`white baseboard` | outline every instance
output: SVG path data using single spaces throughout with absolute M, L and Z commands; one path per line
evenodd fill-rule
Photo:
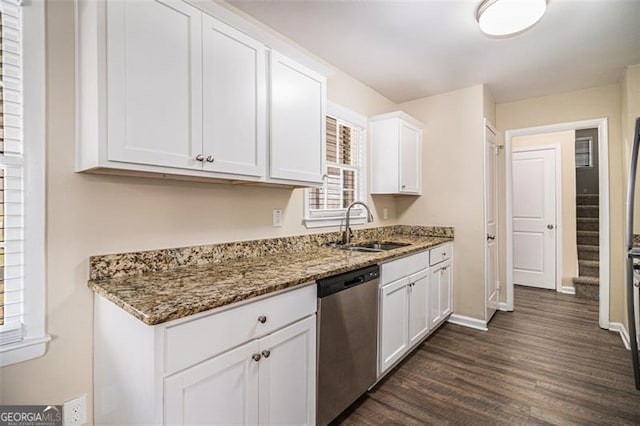
M 564 294 L 575 295 L 575 289 L 574 287 L 566 286 L 562 286 L 560 292 Z
M 480 320 L 475 318 L 454 314 L 449 317 L 448 322 L 450 323 L 467 327 L 483 331 L 488 331 L 487 325 L 486 321 Z
M 630 341 L 629 334 L 624 324 L 615 322 L 611 322 L 609 326 L 609 330 L 614 332 L 618 332 L 622 340 L 624 345 L 627 350 L 630 350 Z
M 503 311 L 509 311 L 508 306 L 509 305 L 505 302 L 499 302 L 498 305 L 498 310 Z

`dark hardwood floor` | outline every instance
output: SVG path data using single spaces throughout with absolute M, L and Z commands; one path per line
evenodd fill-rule
M 629 353 L 624 347 L 618 334 L 600 329 L 598 325 L 598 306 L 596 302 L 550 291 L 517 286 L 515 292 L 515 312 L 496 312 L 487 333 L 446 323 L 369 393 L 358 400 L 333 423 L 347 425 L 399 425 L 450 424 L 481 425 L 509 424 L 601 425 L 616 424 L 640 425 L 640 391 L 635 391 Z

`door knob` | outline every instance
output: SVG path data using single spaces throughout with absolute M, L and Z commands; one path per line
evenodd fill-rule
M 550 230 L 554 229 L 554 225 L 553 224 L 549 224 L 548 223 L 547 228 Z

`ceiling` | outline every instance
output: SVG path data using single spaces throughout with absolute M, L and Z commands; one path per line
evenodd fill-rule
M 640 63 L 640 0 L 550 0 L 547 13 L 537 25 L 527 32 L 509 39 L 491 39 L 480 33 L 475 18 L 475 11 L 481 0 L 361 1 L 304 0 L 286 1 L 228 0 L 231 4 L 288 37 L 307 50 L 398 103 L 483 83 L 487 84 L 498 103 L 619 82 L 624 66 Z

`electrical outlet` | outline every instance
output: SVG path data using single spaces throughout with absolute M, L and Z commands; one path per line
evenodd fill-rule
M 273 209 L 273 226 L 276 227 L 282 227 L 283 225 L 283 210 L 281 209 Z
M 65 426 L 69 426 L 82 425 L 86 423 L 86 395 L 82 395 L 82 396 L 69 401 L 65 402 L 63 406 L 63 420 Z

